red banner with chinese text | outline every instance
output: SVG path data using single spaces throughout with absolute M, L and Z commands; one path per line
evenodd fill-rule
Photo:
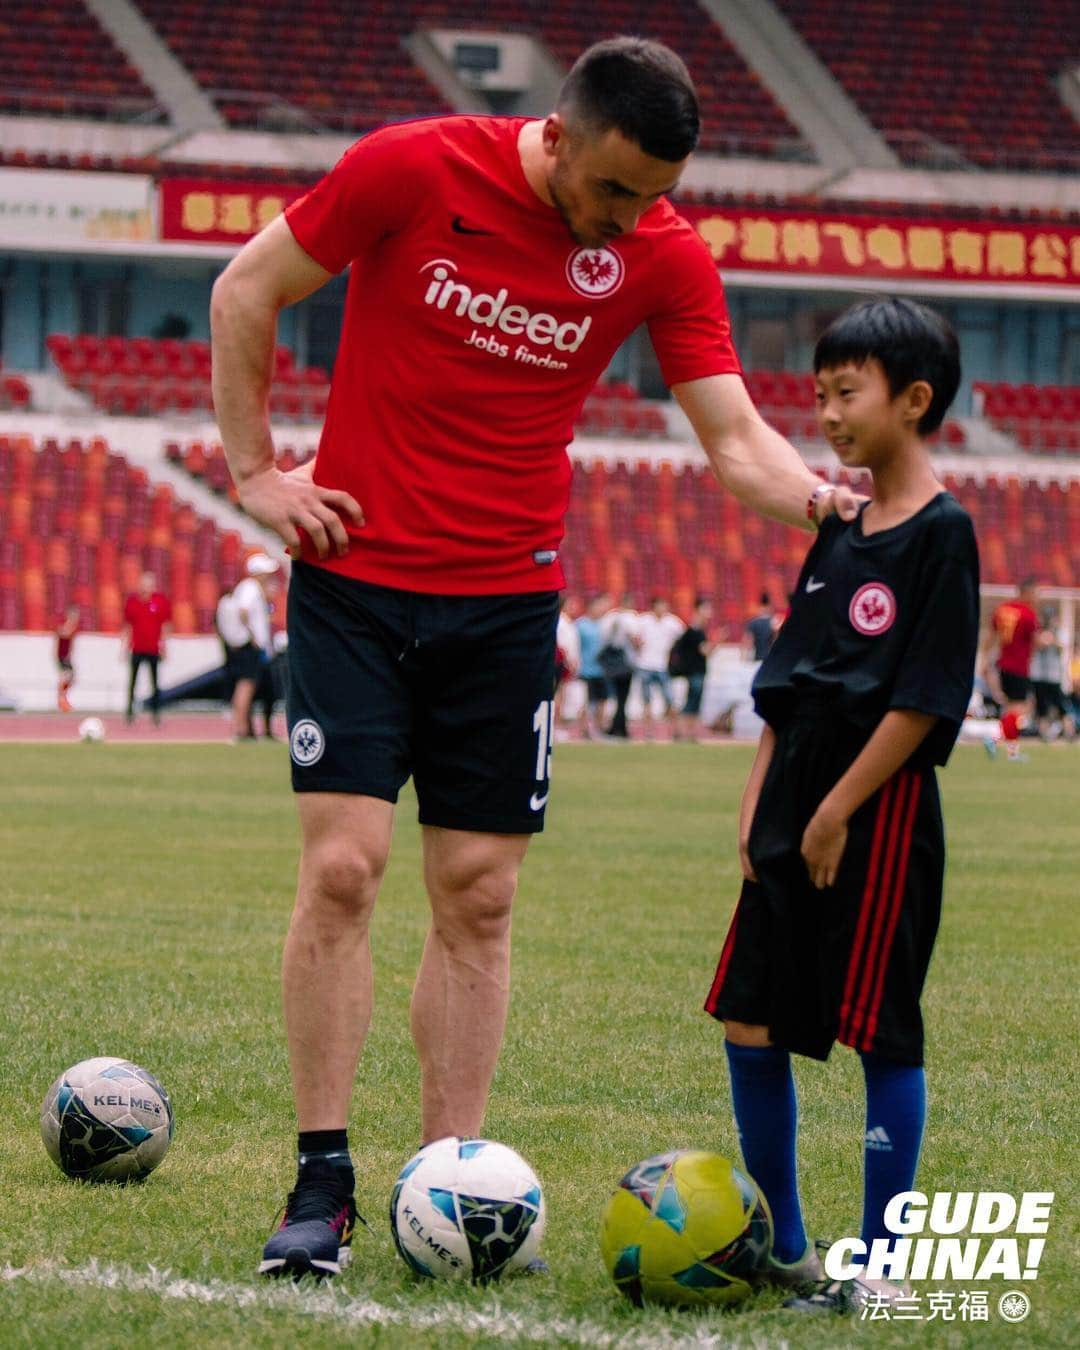
M 1080 228 L 1049 223 L 1021 224 L 959 220 L 822 214 L 793 210 L 765 210 L 683 205 L 679 208 L 708 243 L 721 271 L 777 272 L 842 277 L 992 283 L 1080 284 Z
M 826 214 L 806 211 L 681 205 L 680 209 L 708 243 L 721 271 L 775 272 L 794 275 L 957 282 L 1080 285 L 1080 228 L 1052 223 L 1021 224 L 983 221 Z M 303 185 L 177 178 L 160 181 L 160 238 L 165 241 L 242 244 L 307 190 Z
M 307 190 L 304 186 L 230 181 L 176 178 L 162 180 L 159 185 L 160 199 L 159 205 L 160 237 L 166 241 L 241 244 L 260 230 Z

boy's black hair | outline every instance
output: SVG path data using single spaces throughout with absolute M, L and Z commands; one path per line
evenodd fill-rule
M 958 341 L 954 330 L 942 316 L 923 305 L 898 297 L 878 297 L 854 305 L 839 316 L 818 339 L 814 355 L 814 372 L 837 368 L 848 363 L 859 365 L 872 358 L 881 363 L 893 398 L 915 381 L 923 380 L 932 387 L 933 397 L 917 428 L 920 436 L 928 436 L 939 428 L 960 384 L 961 370 Z
M 701 129 L 697 96 L 686 66 L 675 52 L 660 43 L 637 37 L 617 37 L 593 44 L 577 59 L 562 86 L 555 106 L 598 134 L 615 129 L 653 158 L 674 162 L 684 160 L 695 149 Z

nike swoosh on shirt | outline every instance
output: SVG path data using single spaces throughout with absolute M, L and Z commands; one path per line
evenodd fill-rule
M 535 793 L 531 795 L 530 802 L 530 808 L 534 811 L 540 811 L 545 805 L 548 799 L 549 792 L 542 795 Z
M 467 235 L 474 235 L 489 236 L 495 233 L 481 228 L 474 228 L 465 224 L 463 219 L 459 214 L 452 219 L 452 228 L 454 232 Z
M 827 583 L 823 581 L 814 581 L 812 575 L 808 580 L 805 587 L 806 593 L 812 593 L 824 588 Z

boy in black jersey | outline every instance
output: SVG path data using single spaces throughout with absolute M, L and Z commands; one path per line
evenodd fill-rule
M 850 308 L 825 332 L 814 351 L 819 425 L 844 465 L 870 469 L 874 496 L 853 523 L 827 518 L 800 573 L 790 612 L 753 684 L 755 706 L 766 723 L 740 808 L 739 845 L 744 882 L 705 1008 L 725 1024 L 734 1106 L 745 1162 L 770 1202 L 775 1224 L 773 1275 L 793 1286 L 824 1273 L 803 1229 L 795 1167 L 797 1112 L 789 1051 L 824 1060 L 837 1039 L 862 1057 L 867 1095 L 862 1239 L 891 1238 L 881 1214 L 892 1195 L 912 1188 L 924 1124 L 923 1032 L 919 1001 L 939 921 L 945 844 L 934 767 L 947 761 L 971 697 L 978 631 L 978 559 L 972 521 L 936 478 L 924 439 L 939 427 L 961 378 L 957 340 L 940 316 L 905 299 L 875 299 Z M 806 1311 L 839 1311 L 897 1297 L 906 1291 L 886 1281 L 862 1278 L 842 1283 L 822 1279 L 816 1292 L 785 1304 Z

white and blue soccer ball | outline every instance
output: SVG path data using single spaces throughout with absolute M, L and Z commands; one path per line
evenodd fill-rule
M 100 742 L 105 739 L 106 731 L 103 721 L 99 717 L 92 716 L 83 719 L 79 724 L 78 733 L 80 740 L 88 742 Z
M 408 1265 L 421 1276 L 480 1281 L 494 1280 L 505 1272 L 525 1268 L 538 1254 L 545 1223 L 545 1207 L 541 1183 L 521 1155 L 502 1143 L 450 1136 L 425 1145 L 403 1168 L 393 1188 L 390 1209 L 391 1228 L 396 1247 Z
M 41 1114 L 41 1132 L 48 1155 L 66 1175 L 81 1180 L 125 1182 L 145 1178 L 163 1160 L 173 1134 L 173 1110 L 166 1090 L 152 1074 L 129 1061 L 115 1057 L 97 1057 L 82 1061 L 62 1073 L 47 1091 Z

